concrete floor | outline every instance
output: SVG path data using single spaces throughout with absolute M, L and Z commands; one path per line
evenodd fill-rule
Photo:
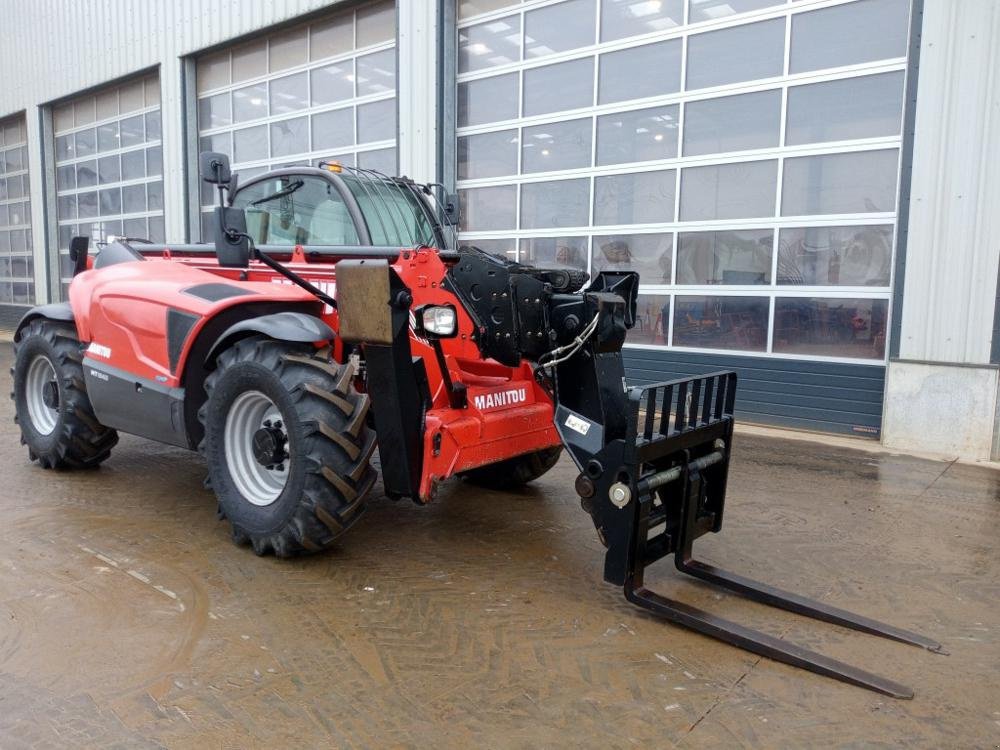
M 500 495 L 451 482 L 434 505 L 422 508 L 377 496 L 360 524 L 331 553 L 291 562 L 259 557 L 233 545 L 202 482 L 205 470 L 196 455 L 125 436 L 103 469 L 79 473 L 46 472 L 28 463 L 4 399 L 0 414 L 0 747 L 631 747 L 1000 747 L 1000 476 L 995 470 L 748 435 L 737 436 L 725 532 L 702 541 L 707 560 L 937 638 L 951 654 L 942 656 L 776 611 L 680 578 L 666 560 L 646 574 L 651 588 L 912 685 L 917 698 L 900 702 L 757 657 L 647 616 L 601 580 L 602 549 L 572 490 L 573 471 L 568 459 L 528 490 Z M 0 367 L 7 377 L 10 347 L 0 343 Z

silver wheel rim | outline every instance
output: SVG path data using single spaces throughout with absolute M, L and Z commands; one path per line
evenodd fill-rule
M 236 488 L 247 501 L 256 506 L 269 506 L 280 496 L 287 482 L 289 465 L 287 460 L 274 469 L 270 469 L 258 462 L 253 452 L 253 439 L 257 431 L 266 426 L 265 422 L 275 423 L 283 420 L 280 411 L 270 399 L 259 391 L 249 391 L 239 395 L 230 406 L 224 430 L 224 443 L 227 466 Z M 282 425 L 281 430 L 285 435 L 287 447 L 287 428 Z
M 59 417 L 59 408 L 51 408 L 45 402 L 44 397 L 45 389 L 52 383 L 57 383 L 56 370 L 46 355 L 38 355 L 31 362 L 28 368 L 25 383 L 25 393 L 27 410 L 34 429 L 41 435 L 50 435 L 54 430 Z

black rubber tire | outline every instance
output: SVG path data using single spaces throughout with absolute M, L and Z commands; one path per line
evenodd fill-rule
M 353 366 L 338 364 L 316 354 L 312 346 L 284 343 L 261 337 L 245 338 L 220 354 L 216 368 L 204 382 L 208 398 L 198 414 L 206 435 L 199 448 L 208 462 L 210 484 L 218 497 L 220 517 L 229 519 L 235 544 L 250 544 L 257 555 L 272 553 L 281 558 L 326 549 L 363 514 L 367 499 L 378 477 L 370 461 L 376 446 L 376 434 L 365 424 L 370 399 L 353 388 Z M 230 406 L 239 394 L 252 390 L 260 391 L 278 407 L 288 433 L 288 478 L 280 495 L 269 506 L 254 505 L 241 494 L 234 483 L 227 465 L 223 434 Z
M 28 324 L 15 345 L 15 362 L 11 370 L 14 387 L 11 397 L 15 403 L 15 421 L 20 427 L 22 445 L 27 445 L 29 458 L 47 469 L 79 469 L 96 467 L 110 456 L 111 449 L 118 443 L 118 432 L 101 424 L 95 415 L 86 390 L 82 363 L 83 349 L 73 325 L 44 319 L 35 319 Z M 50 434 L 41 434 L 33 423 L 26 404 L 25 381 L 30 364 L 38 355 L 46 356 L 55 371 L 59 397 L 58 417 L 54 428 Z
M 471 483 L 485 488 L 501 490 L 511 489 L 522 486 L 542 476 L 554 467 L 562 454 L 563 446 L 556 446 L 463 472 L 459 476 Z

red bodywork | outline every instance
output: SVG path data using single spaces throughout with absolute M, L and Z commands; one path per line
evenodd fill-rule
M 220 267 L 213 256 L 190 256 L 165 250 L 143 261 L 128 262 L 78 274 L 70 286 L 70 299 L 81 341 L 90 344 L 87 355 L 133 375 L 173 388 L 184 387 L 192 372 L 206 366 L 199 358 L 190 356 L 201 331 L 217 316 L 238 306 L 263 302 L 309 310 L 338 331 L 338 313 L 262 264 L 253 261 L 248 272 Z M 451 408 L 439 365 L 430 344 L 410 331 L 412 355 L 424 360 L 432 401 L 425 418 L 423 461 L 419 500 L 430 501 L 436 483 L 459 472 L 561 444 L 553 422 L 553 401 L 536 381 L 528 361 L 512 368 L 482 357 L 473 339 L 474 323 L 455 296 L 441 287 L 447 268 L 434 249 L 404 250 L 392 266 L 414 296 L 413 309 L 429 304 L 452 304 L 458 311 L 458 336 L 441 341 L 452 381 L 467 385 L 468 407 Z M 335 260 L 327 257 L 316 263 L 308 259 L 298 247 L 286 266 L 336 298 Z M 166 331 L 168 309 L 197 316 L 175 365 L 171 367 Z M 219 282 L 221 277 L 251 294 L 210 301 L 183 291 L 195 286 Z M 347 356 L 339 339 L 334 340 L 333 357 L 342 363 Z

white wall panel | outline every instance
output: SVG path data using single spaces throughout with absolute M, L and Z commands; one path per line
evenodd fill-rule
M 995 0 L 925 0 L 914 142 L 912 192 L 899 357 L 907 359 L 980 364 L 989 362 L 1000 252 L 1000 180 L 996 179 L 1000 160 L 1000 4 Z

